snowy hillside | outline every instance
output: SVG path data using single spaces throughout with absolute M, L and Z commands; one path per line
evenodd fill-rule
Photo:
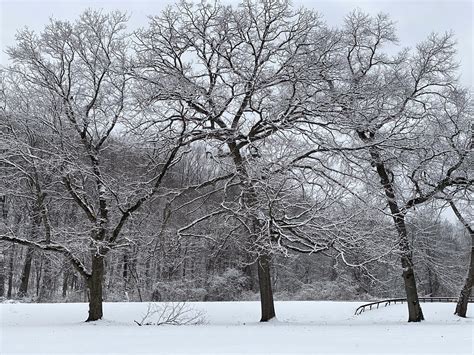
M 220 302 L 216 303 L 189 303 L 192 307 L 205 313 L 206 323 L 202 325 L 178 326 L 137 326 L 133 320 L 140 320 L 147 307 L 147 303 L 105 303 L 105 320 L 84 324 L 87 313 L 87 304 L 0 304 L 1 326 L 0 353 L 4 355 L 13 353 L 46 354 L 86 354 L 103 353 L 112 354 L 163 353 L 216 354 L 230 353 L 235 354 L 275 354 L 279 353 L 294 354 L 471 354 L 473 349 L 473 318 L 463 319 L 453 316 L 454 304 L 423 304 L 426 321 L 419 324 L 407 323 L 406 305 L 395 305 L 354 316 L 354 311 L 360 302 L 276 302 L 278 321 L 265 324 L 258 323 L 259 302 Z M 474 316 L 470 309 L 469 317 Z

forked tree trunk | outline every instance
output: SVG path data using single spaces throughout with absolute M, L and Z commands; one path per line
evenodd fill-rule
M 275 312 L 273 296 L 271 280 L 270 269 L 270 256 L 264 253 L 259 256 L 257 260 L 258 275 L 261 304 L 261 322 L 265 322 L 275 317 Z
M 86 321 L 87 322 L 100 320 L 103 315 L 103 290 L 104 268 L 104 257 L 99 255 L 92 255 L 92 272 L 91 276 L 87 279 L 87 285 L 89 293 L 89 315 Z

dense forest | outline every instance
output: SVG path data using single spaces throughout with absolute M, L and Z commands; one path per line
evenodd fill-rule
M 27 29 L 18 32 L 16 45 L 8 49 L 11 66 L 0 68 L 0 198 L 2 212 L 0 226 L 0 297 L 39 302 L 89 302 L 89 321 L 103 318 L 102 301 L 194 301 L 261 300 L 263 322 L 275 316 L 274 300 L 362 300 L 386 297 L 407 297 L 410 322 L 424 320 L 418 296 L 459 296 L 456 313 L 465 317 L 474 275 L 472 211 L 472 131 L 473 103 L 470 91 L 460 85 L 454 34 L 433 34 L 410 50 L 398 45 L 395 24 L 384 14 L 372 16 L 357 10 L 347 14 L 341 28 L 330 28 L 314 10 L 293 7 L 286 1 L 243 1 L 239 6 L 182 2 L 166 9 L 138 31 L 127 31 L 128 14 L 87 10 L 74 22 L 53 19 L 39 34 Z

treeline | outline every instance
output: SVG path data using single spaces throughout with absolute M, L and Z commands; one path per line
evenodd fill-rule
M 185 237 L 178 236 L 178 230 L 193 221 L 194 216 L 210 205 L 209 201 L 185 209 L 179 207 L 206 193 L 193 191 L 174 199 L 159 200 L 135 215 L 127 232 L 128 241 L 112 251 L 106 264 L 104 298 L 109 301 L 160 301 L 247 300 L 258 299 L 257 270 L 251 247 L 245 245 L 245 238 L 230 234 L 229 228 L 219 218 L 208 222 L 201 236 Z M 348 264 L 337 251 L 328 249 L 324 254 L 307 255 L 278 249 L 273 250 L 272 279 L 276 299 L 333 299 L 350 300 L 386 297 L 403 297 L 403 291 L 398 276 L 401 272 L 390 236 L 395 240 L 389 220 L 381 214 L 378 218 L 367 215 L 366 227 L 377 245 L 373 245 L 372 254 L 380 253 L 380 257 L 371 259 L 364 247 L 355 244 L 350 254 L 352 262 Z M 26 246 L 3 243 L 3 297 L 43 302 L 75 302 L 88 300 L 87 285 L 71 266 L 67 258 Z M 469 244 L 463 229 L 439 218 L 438 214 L 428 209 L 410 220 L 410 239 L 415 252 L 414 261 L 419 271 L 420 294 L 434 296 L 453 296 L 461 286 Z M 37 235 L 31 235 L 36 212 L 29 191 L 25 191 L 25 197 L 17 198 L 11 195 L 6 200 L 6 223 L 16 230 L 16 235 L 29 240 L 42 240 L 45 228 L 38 225 Z M 73 228 L 82 213 L 73 202 L 63 201 L 58 211 L 52 204 L 48 210 L 50 220 L 59 228 Z M 195 184 L 201 181 L 190 168 L 178 167 L 170 174 L 169 189 L 187 188 L 190 178 Z M 343 216 L 337 209 L 329 209 L 328 213 Z M 215 196 L 216 204 L 224 196 Z M 120 159 L 114 163 L 122 169 Z M 186 159 L 179 164 L 187 165 Z M 73 232 L 70 238 L 77 238 Z
M 455 313 L 465 316 L 473 279 L 472 232 L 469 207 L 472 194 L 472 100 L 469 92 L 458 84 L 453 35 L 432 35 L 412 50 L 404 49 L 391 56 L 384 50 L 397 43 L 394 25 L 386 15 L 369 16 L 357 10 L 347 15 L 341 29 L 329 28 L 315 11 L 294 8 L 286 1 L 246 1 L 236 7 L 218 4 L 182 2 L 151 18 L 148 26 L 132 33 L 126 30 L 127 15 L 117 12 L 107 14 L 89 10 L 74 22 L 54 20 L 39 34 L 24 29 L 17 34 L 17 45 L 8 49 L 12 64 L 1 71 L 0 149 L 2 210 L 0 276 L 0 295 L 44 301 L 89 301 L 89 321 L 102 319 L 102 300 L 235 300 L 260 298 L 263 322 L 275 317 L 274 299 L 360 299 L 406 295 L 410 322 L 424 319 L 417 295 L 461 295 Z M 450 208 L 458 224 L 447 223 L 439 214 Z

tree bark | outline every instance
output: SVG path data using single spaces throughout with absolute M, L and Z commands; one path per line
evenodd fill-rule
M 5 252 L 4 249 L 0 255 L 0 298 L 4 297 L 5 295 L 5 281 L 6 277 L 5 272 Z
M 44 257 L 42 277 L 41 281 L 41 285 L 39 293 L 38 302 L 46 302 L 44 301 L 50 300 L 53 294 L 54 287 L 51 272 L 51 261 L 46 257 Z
M 69 273 L 66 269 L 63 273 L 62 291 L 62 296 L 64 300 L 67 296 L 68 285 L 69 277 Z
M 401 254 L 401 264 L 403 271 L 402 276 L 403 274 L 404 285 L 406 294 L 409 313 L 409 317 L 408 322 L 418 322 L 424 320 L 424 318 L 418 296 L 416 281 L 413 267 L 412 254 L 410 248 L 404 216 L 400 214 L 393 216 L 399 237 L 399 247 Z
M 8 283 L 7 294 L 7 298 L 10 299 L 12 298 L 13 281 L 14 267 L 15 246 L 14 244 L 13 244 L 11 247 L 10 253 L 9 264 Z
M 123 267 L 122 271 L 123 287 L 125 293 L 127 293 L 129 290 L 129 266 L 130 268 L 129 262 L 129 258 L 128 253 L 126 250 L 123 255 Z
M 254 267 L 255 263 L 253 262 L 251 263 L 250 261 L 244 266 L 243 271 L 243 272 L 246 277 L 245 289 L 249 291 L 254 291 L 255 287 L 254 286 L 254 274 L 255 272 Z
M 29 246 L 26 253 L 25 261 L 22 272 L 21 277 L 21 281 L 17 296 L 21 298 L 26 296 L 28 292 L 28 288 L 31 271 L 31 266 L 33 258 L 34 251 L 33 247 Z M 36 204 L 33 208 L 31 218 L 30 216 L 31 225 L 29 233 L 29 240 L 35 241 L 37 239 L 41 222 L 40 205 L 36 206 Z
M 467 313 L 469 299 L 471 295 L 472 291 L 473 284 L 474 278 L 474 244 L 471 249 L 470 263 L 467 276 L 459 297 L 456 308 L 455 313 L 457 315 L 465 318 Z M 473 238 L 474 240 L 474 235 Z
M 0 255 L 0 298 L 5 296 L 5 282 L 6 278 L 5 271 L 6 273 L 5 264 L 6 255 L 5 250 L 2 250 L 1 254 Z M 6 226 L 7 222 L 8 211 L 7 209 L 6 196 L 4 195 L 0 197 L 0 202 L 2 219 Z
M 423 313 L 419 302 L 416 283 L 414 272 L 412 264 L 411 258 L 407 258 L 406 256 L 402 256 L 401 260 L 403 271 L 403 275 L 405 290 L 407 298 L 407 302 L 409 311 L 409 317 L 408 322 L 418 322 L 424 320 Z
M 92 257 L 92 272 L 91 276 L 87 280 L 87 285 L 89 293 L 89 315 L 86 321 L 87 322 L 100 320 L 103 315 L 103 290 L 104 268 L 104 256 L 93 254 Z
M 259 285 L 261 305 L 261 322 L 265 322 L 268 321 L 276 316 L 275 313 L 273 296 L 271 280 L 270 271 L 270 256 L 266 253 L 259 255 L 257 262 Z
M 31 268 L 33 257 L 34 251 L 32 247 L 28 247 L 26 253 L 25 260 L 20 279 L 20 286 L 17 295 L 19 298 L 24 297 L 27 295 L 30 276 L 31 274 Z

